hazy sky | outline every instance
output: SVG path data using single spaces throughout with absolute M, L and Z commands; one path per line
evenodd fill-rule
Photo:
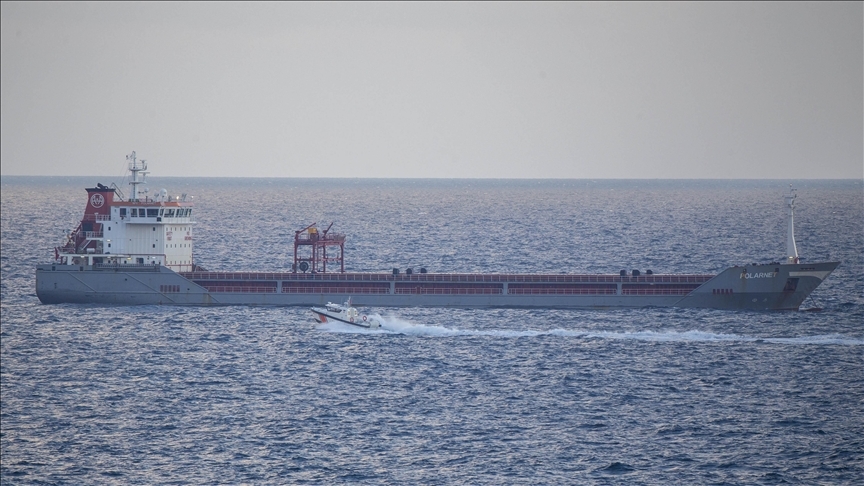
M 864 178 L 864 9 L 861 2 L 837 3 L 560 3 L 203 3 L 84 3 L 2 2 L 2 174 L 7 175 L 122 175 L 126 155 L 135 149 L 156 176 L 563 178 Z

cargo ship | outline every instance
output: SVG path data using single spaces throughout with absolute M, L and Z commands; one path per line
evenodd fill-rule
M 131 189 L 128 199 L 116 184 L 86 188 L 88 199 L 81 222 L 54 251 L 55 262 L 36 267 L 36 294 L 43 304 L 77 303 L 82 304 L 134 305 L 147 304 L 216 306 L 221 305 L 320 306 L 353 298 L 358 306 L 391 307 L 526 308 L 592 308 L 599 309 L 653 307 L 709 308 L 733 310 L 796 310 L 841 262 L 800 263 L 794 236 L 794 189 L 786 198 L 788 228 L 786 256 L 779 262 L 731 266 L 718 274 L 658 274 L 648 270 L 601 274 L 432 273 L 424 268 L 367 273 L 346 272 L 344 256 L 345 235 L 312 224 L 294 233 L 294 262 L 288 272 L 212 272 L 200 267 L 193 258 L 194 203 L 188 194 L 170 195 L 164 188 L 151 196 L 145 186 L 148 165 L 133 152 L 127 158 Z

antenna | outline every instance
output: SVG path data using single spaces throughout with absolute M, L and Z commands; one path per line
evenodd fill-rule
M 128 168 L 132 173 L 132 179 L 129 183 L 132 187 L 131 196 L 129 200 L 136 203 L 139 200 L 138 195 L 138 184 L 146 184 L 145 178 L 147 173 L 147 167 L 146 160 L 142 159 L 139 163 L 136 159 L 136 152 L 133 150 L 131 154 L 126 156 L 127 161 L 129 161 Z M 141 172 L 142 178 L 138 181 L 138 173 Z
M 787 220 L 788 224 L 786 251 L 786 259 L 784 263 L 789 264 L 795 264 L 799 263 L 799 258 L 796 244 L 794 236 L 794 202 L 797 197 L 796 189 L 790 183 L 790 191 L 789 195 L 785 196 L 786 203 L 788 210 Z

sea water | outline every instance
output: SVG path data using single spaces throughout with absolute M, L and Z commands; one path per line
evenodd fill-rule
M 288 271 L 292 262 L 294 232 L 314 222 L 346 235 L 346 270 L 385 272 L 425 267 L 429 272 L 600 273 L 650 269 L 657 273 L 716 273 L 730 265 L 775 261 L 785 256 L 785 196 L 792 182 L 797 190 L 796 235 L 802 261 L 842 260 L 841 265 L 804 304 L 822 312 L 743 312 L 672 308 L 611 310 L 359 308 L 384 323 L 381 329 L 367 330 L 337 323 L 317 324 L 307 308 L 41 305 L 34 293 L 34 266 L 53 261 L 53 249 L 81 218 L 88 188 L 115 179 L 2 177 L 2 317 L 0 321 L 0 478 L 3 484 L 618 484 L 856 484 L 864 480 L 864 199 L 861 181 L 394 180 L 153 178 L 150 188 L 195 196 L 195 262 L 212 271 Z

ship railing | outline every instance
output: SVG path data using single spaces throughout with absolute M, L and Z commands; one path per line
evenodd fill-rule
M 282 293 L 345 293 L 354 295 L 369 294 L 389 294 L 389 287 L 362 287 L 340 286 L 325 287 L 313 286 L 282 286 Z
M 84 235 L 86 239 L 98 239 L 103 238 L 104 234 L 100 230 L 99 232 L 93 231 L 85 231 Z
M 293 277 L 297 274 L 289 272 L 280 273 L 276 272 L 199 272 L 178 272 L 184 277 L 191 280 L 237 280 L 248 281 L 271 280 L 298 280 Z M 329 278 L 319 280 L 333 280 Z M 335 274 L 325 274 L 328 275 L 337 275 Z
M 638 288 L 626 288 L 622 289 L 622 295 L 686 295 L 690 293 L 695 289 L 691 288 L 681 288 L 647 287 L 642 287 Z
M 103 221 L 111 221 L 110 213 L 108 214 L 86 214 L 82 217 L 82 221 L 86 222 Z
M 443 295 L 499 295 L 503 293 L 503 288 L 495 288 L 481 287 L 477 288 L 467 287 L 398 287 L 394 290 L 396 294 Z
M 617 295 L 617 288 L 538 288 L 534 288 L 512 288 L 508 289 L 508 294 L 515 295 Z
M 276 293 L 276 288 L 274 287 L 239 286 L 214 286 L 202 285 L 210 292 L 239 293 Z
M 182 272 L 183 277 L 199 280 L 281 280 L 298 282 L 307 281 L 358 281 L 431 282 L 454 283 L 462 282 L 471 283 L 501 283 L 505 282 L 516 283 L 637 283 L 641 284 L 662 283 L 690 283 L 701 284 L 711 279 L 715 275 L 650 275 L 637 277 L 613 275 L 589 275 L 585 274 L 569 275 L 541 274 L 427 274 L 395 275 L 384 273 L 301 273 L 285 272 L 281 273 L 269 272 Z
M 103 270 L 120 269 L 126 271 L 136 271 L 159 272 L 159 266 L 154 264 L 149 264 L 131 263 L 127 264 L 107 263 L 101 263 L 99 264 L 93 264 L 94 268 Z
M 297 235 L 296 240 L 299 242 L 344 242 L 346 238 L 345 234 L 333 233 L 329 233 L 325 236 L 319 235 L 311 238 L 308 234 Z

